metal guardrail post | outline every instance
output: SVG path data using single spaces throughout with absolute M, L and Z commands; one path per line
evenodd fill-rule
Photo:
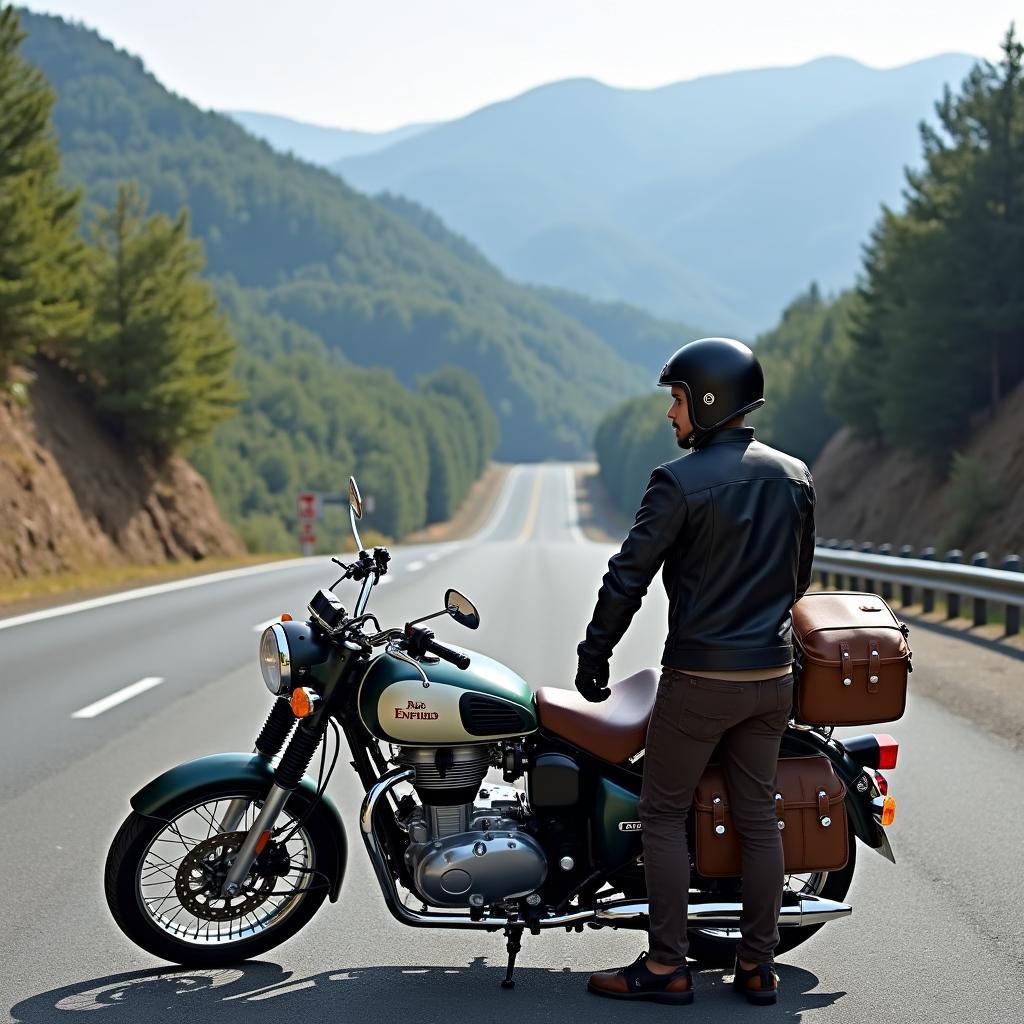
M 1006 636 L 1017 635 L 1020 631 L 1020 621 L 1021 611 L 1020 606 L 1007 603 L 1005 607 Z M 1002 569 L 1006 571 L 1021 572 L 1021 560 L 1019 555 L 1011 554 L 1003 560 Z
M 829 574 L 827 570 L 818 570 L 818 581 L 822 589 L 828 589 L 829 583 Z M 820 546 L 827 547 L 833 547 L 833 541 L 823 541 Z
M 852 575 L 847 577 L 841 576 L 837 577 L 839 590 L 846 589 L 853 591 L 860 590 L 859 583 L 857 577 Z M 854 551 L 856 547 L 854 540 L 844 540 L 840 545 L 840 550 L 849 551 Z
M 913 602 L 913 586 L 906 584 L 901 584 L 900 595 L 901 607 L 909 607 Z M 902 545 L 899 550 L 899 557 L 904 558 L 909 558 L 913 557 L 914 549 L 912 545 Z
M 922 591 L 922 612 L 929 613 L 934 611 L 934 590 L 930 588 L 924 588 Z M 936 551 L 934 547 L 929 546 L 924 548 L 920 555 L 921 559 L 927 561 L 935 560 Z
M 975 597 L 973 600 L 973 618 L 975 627 L 986 625 L 988 620 L 987 611 L 987 601 L 983 598 Z M 971 564 L 980 567 L 987 567 L 988 563 L 988 556 L 987 552 L 978 552 L 972 557 Z
M 858 587 L 853 589 L 863 589 L 864 591 L 874 593 L 875 591 L 875 580 L 871 577 L 866 576 L 863 581 L 863 587 Z M 862 554 L 870 554 L 874 553 L 874 546 L 869 542 L 863 542 L 855 549 Z
M 893 587 L 891 581 L 883 580 L 881 584 L 881 597 L 887 602 L 891 602 L 893 597 Z M 886 543 L 878 546 L 877 553 L 882 556 L 891 557 L 893 548 L 892 544 Z
M 955 619 L 960 617 L 960 593 L 947 592 L 947 619 Z M 963 562 L 963 552 L 959 549 L 952 549 L 947 552 L 944 560 L 949 563 L 960 564 Z

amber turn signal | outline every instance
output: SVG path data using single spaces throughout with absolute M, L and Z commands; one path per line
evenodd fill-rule
M 883 803 L 881 822 L 882 826 L 889 826 L 894 822 L 896 813 L 896 802 L 892 796 L 886 796 Z
M 303 687 L 294 689 L 290 699 L 290 704 L 292 711 L 296 718 L 305 718 L 312 715 L 320 698 L 316 692 L 308 688 Z
M 292 616 L 288 613 L 282 613 L 280 617 L 280 621 L 285 622 L 292 621 Z

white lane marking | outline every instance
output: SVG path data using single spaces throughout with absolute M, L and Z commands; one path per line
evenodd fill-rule
M 408 572 L 414 572 L 422 570 L 425 566 L 426 562 L 421 560 L 417 560 L 409 563 L 406 567 Z
M 487 523 L 474 537 L 470 538 L 470 542 L 477 543 L 487 539 L 498 527 L 507 512 L 515 482 L 522 473 L 523 468 L 522 464 L 517 464 L 509 472 L 506 478 L 503 491 Z
M 253 626 L 253 632 L 262 633 L 267 628 L 272 625 L 281 621 L 280 615 Z
M 118 705 L 160 684 L 164 681 L 163 677 L 146 677 L 107 696 L 73 713 L 71 718 L 93 718 Z
M 569 530 L 572 540 L 577 543 L 585 543 L 586 539 L 579 526 L 579 519 L 576 495 L 576 478 L 574 468 L 570 465 L 566 465 L 566 477 L 568 490 Z
M 147 597 L 267 572 L 280 570 L 320 561 L 318 557 L 289 559 L 262 565 L 223 571 L 121 592 L 70 604 L 59 606 L 0 620 L 0 630 L 34 622 Z

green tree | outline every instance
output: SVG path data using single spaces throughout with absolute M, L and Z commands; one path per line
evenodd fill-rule
M 49 123 L 54 96 L 43 75 L 18 54 L 24 35 L 14 7 L 0 7 L 0 384 L 5 380 L 13 364 L 26 361 L 39 345 L 60 343 L 79 331 L 85 319 L 79 297 L 79 276 L 83 246 L 77 231 L 79 194 L 59 184 L 60 155 Z
M 1002 44 L 1003 58 L 997 66 L 983 61 L 974 67 L 956 96 L 948 89 L 936 108 L 940 128 L 921 125 L 924 168 L 907 172 L 906 209 L 901 215 L 886 209 L 866 248 L 861 312 L 856 318 L 847 355 L 829 390 L 832 407 L 861 433 L 879 435 L 893 445 L 908 447 L 946 462 L 979 410 L 993 409 L 1024 374 L 1024 78 L 1021 47 L 1012 25 Z
M 623 514 L 629 518 L 636 511 L 651 473 L 655 467 L 682 454 L 676 443 L 666 416 L 669 402 L 664 391 L 624 401 L 606 415 L 597 429 L 594 444 L 602 481 L 611 498 Z
M 145 206 L 134 183 L 120 186 L 114 207 L 98 215 L 93 232 L 95 245 L 89 267 L 93 322 L 80 358 L 96 384 L 98 408 L 124 437 L 159 457 L 206 439 L 218 423 L 232 415 L 241 392 L 230 374 L 236 345 L 209 286 L 199 277 L 203 264 L 200 244 L 190 238 L 186 211 L 172 221 L 163 214 L 145 215 Z
M 760 439 L 811 464 L 840 424 L 836 416 L 826 407 L 824 383 L 832 373 L 832 366 L 846 338 L 849 317 L 857 302 L 856 294 L 849 292 L 830 302 L 824 299 L 813 283 L 807 292 L 793 300 L 783 313 L 780 323 L 772 330 L 758 337 L 755 348 L 765 373 L 767 403 L 748 420 Z

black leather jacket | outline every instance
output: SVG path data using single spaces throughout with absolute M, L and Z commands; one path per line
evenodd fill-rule
M 660 566 L 669 600 L 669 630 L 663 656 L 663 665 L 694 670 L 733 670 L 784 666 L 792 662 L 791 607 L 809 586 L 815 541 L 813 481 L 805 464 L 755 440 L 753 428 L 739 427 L 717 431 L 701 448 L 654 470 L 633 525 L 619 552 L 610 559 L 587 635 L 578 652 L 584 657 L 607 659 L 622 636 Z

